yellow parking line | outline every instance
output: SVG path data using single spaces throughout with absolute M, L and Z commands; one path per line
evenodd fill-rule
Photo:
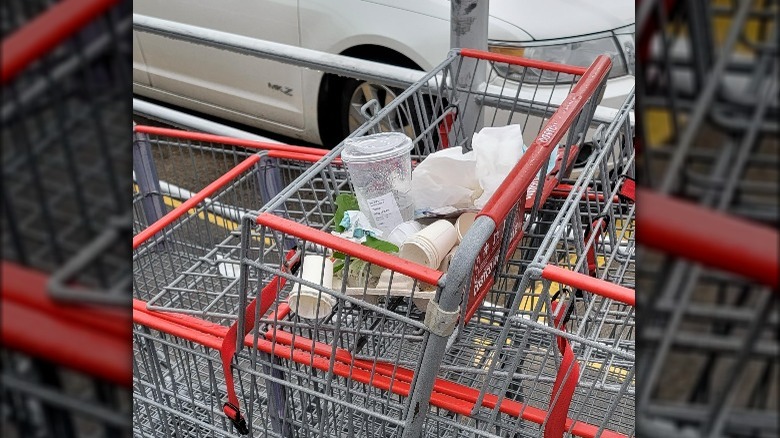
M 534 288 L 533 292 L 527 290 L 521 300 L 520 310 L 530 312 L 534 310 L 544 291 L 544 283 L 539 281 Z M 610 365 L 608 371 L 610 376 L 616 376 L 620 382 L 624 381 L 628 374 L 628 370 L 624 368 Z M 548 292 L 551 296 L 560 290 L 560 284 L 555 282 L 549 284 Z M 588 361 L 584 365 L 590 368 L 598 370 L 602 370 L 603 364 L 599 362 Z M 603 267 L 606 261 L 605 256 L 598 256 L 597 261 L 598 265 Z M 575 254 L 571 254 L 569 257 L 570 266 L 576 264 L 577 259 Z M 541 307 L 540 314 L 544 314 L 546 310 L 544 302 Z M 622 230 L 622 222 L 616 221 L 616 227 Z M 544 318 L 540 317 L 538 322 L 544 322 Z
M 197 214 L 199 219 L 205 220 L 217 226 L 231 231 L 240 229 L 240 224 L 234 221 L 212 213 L 203 211 L 197 213 L 197 210 L 193 208 L 186 212 L 191 216 Z M 162 198 L 165 205 L 173 209 L 174 209 L 184 203 L 179 200 L 163 194 Z M 272 242 L 271 238 L 265 237 L 265 244 L 270 246 Z M 253 237 L 254 240 L 259 241 L 259 238 Z M 134 190 L 137 190 L 137 185 L 134 185 Z
M 667 143 L 672 135 L 672 120 L 673 114 L 668 109 L 654 108 L 645 109 L 644 123 L 647 143 L 646 147 L 652 148 Z M 735 47 L 735 52 L 742 55 L 749 55 L 754 53 L 754 49 L 743 43 L 742 39 L 750 43 L 759 45 L 767 43 L 767 39 L 774 35 L 773 31 L 777 20 L 768 20 L 763 22 L 757 18 L 749 18 L 741 30 L 742 38 Z M 721 48 L 733 24 L 732 18 L 724 15 L 712 17 L 712 29 L 715 48 Z M 688 31 L 686 26 L 681 27 L 671 22 L 667 28 L 667 32 L 671 35 L 685 37 Z M 714 0 L 712 6 L 723 6 L 728 7 L 732 6 L 733 0 Z M 684 124 L 684 119 L 679 122 Z
M 644 119 L 646 147 L 655 148 L 660 146 L 669 142 L 673 134 L 672 113 L 668 109 L 652 108 L 645 109 Z
M 748 18 L 741 30 L 742 36 L 748 42 L 752 44 L 757 44 L 766 43 L 768 38 L 773 35 L 774 26 L 776 26 L 776 20 L 768 20 L 763 22 L 757 18 Z M 732 18 L 727 16 L 717 16 L 713 18 L 713 36 L 718 47 L 722 46 L 732 26 Z M 745 54 L 753 53 L 753 50 L 747 45 L 741 42 L 738 42 L 735 49 L 736 53 Z M 729 7 L 732 6 L 733 0 L 714 0 L 712 5 Z M 776 6 L 774 12 L 777 13 Z
M 230 220 L 209 212 L 203 211 L 197 213 L 198 218 L 205 220 L 219 227 L 229 230 L 234 230 L 239 229 L 240 225 L 234 221 Z M 165 205 L 172 208 L 176 208 L 182 204 L 183 202 L 168 196 L 161 196 Z M 191 216 L 195 214 L 197 210 L 194 208 L 186 212 Z

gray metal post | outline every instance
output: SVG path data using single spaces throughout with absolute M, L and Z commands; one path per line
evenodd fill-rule
M 279 160 L 268 156 L 264 155 L 258 163 L 260 170 L 257 174 L 257 178 L 261 194 L 263 204 L 267 204 L 286 188 L 284 184 L 279 166 Z M 280 207 L 273 213 L 285 217 L 284 210 Z
M 487 51 L 488 43 L 489 0 L 451 0 L 451 33 L 450 44 L 451 48 L 471 48 Z M 464 130 L 462 134 L 466 140 L 465 144 L 470 146 L 470 140 L 474 132 L 482 129 L 483 121 L 481 116 L 480 105 L 476 102 L 458 102 L 459 115 Z M 477 61 L 472 59 L 464 59 L 456 81 L 458 87 L 473 87 L 486 81 L 487 73 L 485 69 L 477 69 Z
M 148 136 L 143 133 L 134 133 L 133 148 L 133 167 L 137 184 L 142 197 L 142 203 L 147 224 L 152 224 L 162 217 L 167 212 L 162 198 L 159 180 L 151 150 L 151 145 Z

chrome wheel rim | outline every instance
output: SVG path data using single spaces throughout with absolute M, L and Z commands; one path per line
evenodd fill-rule
M 395 92 L 387 86 L 366 82 L 362 82 L 353 92 L 349 102 L 348 121 L 348 126 L 351 133 L 368 121 L 360 109 L 368 102 L 375 99 L 378 103 L 380 109 L 385 107 L 396 98 Z M 389 114 L 380 120 L 376 127 L 379 132 L 403 132 L 414 139 L 414 129 L 411 123 L 412 118 L 410 113 L 404 105 L 400 105 L 392 114 Z M 373 111 L 369 111 L 370 116 L 376 115 Z

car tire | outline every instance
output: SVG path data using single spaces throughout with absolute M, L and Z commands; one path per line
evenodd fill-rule
M 360 126 L 364 121 L 359 108 L 361 103 L 365 103 L 365 99 L 359 99 L 360 90 L 365 89 L 364 95 L 368 95 L 368 87 L 373 88 L 381 107 L 383 107 L 399 94 L 402 90 L 351 78 L 346 78 L 331 74 L 325 74 L 321 83 L 318 106 L 318 120 L 320 137 L 324 146 L 331 148 L 335 146 L 348 136 L 356 126 Z M 378 48 L 364 48 L 360 50 L 346 51 L 344 55 L 372 61 L 383 62 L 392 65 L 421 70 L 416 64 L 404 56 L 380 47 Z

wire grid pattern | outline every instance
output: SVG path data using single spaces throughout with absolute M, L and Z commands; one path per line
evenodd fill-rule
M 135 324 L 133 332 L 133 398 L 134 436 L 168 436 L 175 437 L 234 436 L 236 432 L 231 430 L 230 421 L 222 414 L 221 407 L 225 391 L 224 377 L 218 351 L 181 338 Z
M 33 65 L 11 83 L 4 86 L 3 122 L 2 137 L 7 150 L 3 157 L 3 258 L 50 272 L 55 271 L 100 233 L 112 217 L 126 215 L 131 202 L 129 182 L 120 176 L 132 166 L 125 142 L 117 141 L 128 128 L 130 121 L 123 103 L 130 47 L 122 42 L 122 35 L 129 35 L 130 26 L 123 28 L 117 24 L 118 10 L 112 10 Z M 124 251 L 109 251 L 94 261 L 90 270 L 78 279 L 87 286 L 108 288 L 111 284 L 108 273 L 120 271 L 128 274 Z
M 295 180 L 296 188 L 293 192 L 285 190 L 282 194 L 261 208 L 260 211 L 266 211 L 270 209 L 275 214 L 316 229 L 327 230 L 333 226 L 333 218 L 336 211 L 335 199 L 341 193 L 351 193 L 346 167 L 335 162 L 333 165 L 312 173 L 309 171 L 307 177 Z M 292 181 L 286 184 L 289 187 Z M 270 203 L 273 207 L 269 208 Z
M 736 215 L 774 224 L 778 221 L 778 142 L 777 23 L 778 1 L 744 1 L 727 0 L 717 2 L 691 1 L 679 4 L 670 14 L 666 31 L 655 33 L 650 57 L 645 106 L 649 109 L 669 108 L 667 137 L 646 150 L 648 170 L 645 177 L 658 176 L 658 180 L 649 180 L 648 184 L 685 198 L 696 199 Z M 691 16 L 697 8 L 703 15 Z M 683 147 L 678 147 L 683 140 L 688 144 Z M 710 70 L 718 73 L 709 78 Z
M 253 367 L 246 359 L 240 366 L 240 374 L 250 377 L 253 381 L 265 383 L 268 394 L 274 394 L 276 398 L 276 410 L 264 411 L 256 407 L 262 404 L 262 393 L 254 394 L 246 414 L 253 419 L 257 433 L 270 429 L 282 436 L 302 436 L 311 437 L 324 436 L 347 437 L 355 436 L 382 437 L 400 436 L 407 409 L 406 397 L 384 391 L 371 384 L 366 384 L 349 377 L 314 368 L 305 363 L 283 360 L 273 355 L 259 355 Z
M 438 74 L 426 83 L 407 89 L 406 93 L 393 101 L 392 110 L 378 118 L 378 107 L 368 104 L 364 115 L 370 119 L 366 124 L 369 133 L 396 131 L 406 133 L 413 141 L 412 159 L 420 159 L 444 147 L 463 146 L 466 150 L 471 150 L 471 137 L 467 137 L 466 132 L 474 132 L 476 126 L 503 126 L 515 123 L 521 127 L 525 144 L 530 145 L 559 104 L 569 95 L 580 76 L 555 73 L 549 81 L 541 81 L 538 69 L 512 66 L 513 73 L 508 75 L 509 64 L 452 56 Z M 455 80 L 463 70 L 475 76 L 479 71 L 486 74 L 485 84 L 479 86 L 456 84 Z M 462 115 L 474 111 L 473 127 Z
M 272 349 L 292 344 L 296 338 L 305 346 L 313 341 L 332 348 L 334 354 L 348 353 L 351 363 L 330 362 L 324 376 L 337 397 L 345 389 L 351 403 L 345 408 L 346 419 L 367 418 L 374 422 L 391 411 L 398 418 L 405 418 L 406 412 L 400 399 L 394 407 L 392 395 L 373 386 L 364 386 L 352 379 L 343 380 L 337 371 L 337 365 L 347 365 L 350 375 L 366 369 L 372 370 L 379 364 L 417 371 L 426 332 L 422 323 L 422 297 L 431 298 L 431 294 L 422 294 L 426 286 L 415 282 L 405 296 L 398 296 L 392 285 L 377 286 L 383 293 L 370 296 L 366 291 L 374 285 L 365 284 L 356 288 L 342 282 L 331 289 L 312 283 L 305 285 L 335 299 L 334 312 L 321 320 L 306 320 L 293 313 L 282 320 L 272 315 L 260 320 L 255 328 L 256 336 L 262 337 L 263 325 L 271 323 L 275 330 L 270 337 Z M 533 140 L 558 103 L 572 90 L 572 82 L 543 87 L 540 83 L 523 85 L 511 98 L 506 98 L 506 89 L 511 83 L 499 75 L 495 65 L 481 61 L 472 67 L 464 67 L 459 58 L 455 58 L 426 84 L 407 90 L 379 118 L 367 104 L 367 116 L 371 118 L 362 132 L 403 131 L 414 140 L 413 159 L 419 160 L 441 147 L 463 146 L 469 150 L 471 138 L 465 138 L 464 117 L 450 117 L 476 107 L 486 125 L 516 123 L 523 126 L 527 144 Z M 329 231 L 336 195 L 351 188 L 347 174 L 337 161 L 326 166 L 318 165 L 292 184 L 289 189 L 263 208 L 313 228 Z M 273 249 L 277 254 L 269 264 L 264 257 L 260 263 L 244 261 L 250 268 L 250 278 L 266 277 L 254 271 L 284 276 L 291 280 L 293 292 L 302 285 L 300 279 L 273 268 L 282 258 L 284 250 L 292 246 L 278 243 L 292 240 L 303 252 L 322 250 L 315 245 L 300 241 L 277 230 L 262 225 L 259 238 L 243 239 L 265 257 L 271 253 L 264 248 L 268 236 L 275 235 Z M 490 86 L 474 91 L 450 88 L 449 81 L 462 68 L 486 69 Z M 277 368 L 286 378 L 273 380 L 275 384 L 295 392 L 311 387 L 316 369 L 301 367 L 306 378 L 302 382 L 286 377 L 299 368 L 293 361 L 286 361 Z M 592 107 L 586 107 L 577 128 L 568 133 L 565 145 L 581 146 L 585 139 Z M 350 278 L 352 269 L 374 269 L 347 256 L 342 278 Z M 287 408 L 291 416 L 290 422 L 303 421 L 291 413 L 307 411 L 292 400 Z M 395 436 L 402 428 L 381 432 L 375 426 L 364 430 L 378 436 Z M 458 434 L 470 429 L 450 424 L 446 427 Z M 243 371 L 268 377 L 257 366 Z M 279 291 L 275 309 L 285 299 L 285 291 Z M 240 354 L 252 357 L 258 350 L 251 349 Z M 574 149 L 560 148 L 560 154 L 570 154 Z M 342 436 L 338 430 L 319 431 Z M 427 421 L 443 424 L 438 417 Z M 358 293 L 350 295 L 349 289 L 358 289 Z M 532 106 L 526 99 L 536 97 Z M 383 395 L 374 399 L 376 393 Z
M 609 282 L 633 288 L 635 267 L 634 204 L 616 196 L 623 175 L 634 175 L 633 135 L 627 117 L 627 110 L 634 107 L 631 98 L 623 108 L 623 118 L 618 118 L 605 132 L 597 130 L 597 148 L 574 183 L 565 180 L 538 211 L 537 220 L 527 222 L 524 236 L 514 252 L 505 256 L 508 260 L 482 305 L 471 320 L 463 326 L 457 340 L 447 353 L 439 373 L 445 379 L 482 390 L 485 394 L 547 410 L 561 358 L 556 346 L 556 334 L 548 329 L 555 326 L 551 297 L 560 293 L 557 306 L 563 309 L 571 308 L 570 320 L 565 325 L 566 334 L 560 334 L 573 342 L 573 351 L 580 365 L 578 384 L 569 411 L 570 418 L 629 435 L 634 432 L 634 361 L 635 313 L 633 307 L 584 291 L 576 291 L 564 284 L 540 279 L 532 273 L 535 266 L 550 264 L 588 275 L 587 253 L 592 248 L 596 264 L 592 276 Z M 540 425 L 485 406 L 474 411 L 471 416 L 458 419 L 458 423 L 503 436 L 540 436 Z M 597 240 L 587 232 L 601 222 L 607 223 Z
M 420 283 L 406 284 L 408 297 L 390 296 L 394 281 L 401 276 L 393 271 L 389 285 L 374 287 L 385 290 L 384 294 L 368 295 L 367 290 L 375 285 L 365 284 L 361 287 L 348 287 L 347 282 L 335 279 L 343 285 L 328 289 L 313 283 L 305 285 L 324 295 L 334 295 L 333 312 L 320 319 L 305 319 L 293 312 L 282 318 L 278 312 L 288 304 L 294 307 L 298 302 L 289 294 L 300 291 L 302 284 L 301 278 L 281 272 L 278 267 L 291 240 L 301 249 L 303 258 L 319 254 L 317 246 L 263 227 L 259 234 L 262 238 L 253 240 L 259 247 L 260 260 L 249 264 L 250 278 L 276 276 L 288 278 L 287 287 L 276 292 L 276 299 L 270 314 L 260 316 L 254 330 L 255 336 L 266 344 L 256 349 L 245 350 L 238 355 L 245 360 L 236 367 L 242 372 L 263 380 L 277 393 L 286 395 L 279 402 L 284 415 L 267 421 L 278 423 L 279 430 L 293 430 L 292 436 L 400 436 L 408 409 L 408 388 L 410 381 L 398 380 L 385 387 L 368 381 L 393 381 L 394 367 L 401 366 L 411 371 L 418 372 L 419 363 L 415 361 L 422 353 L 426 331 L 422 321 L 423 315 L 413 302 L 421 287 Z M 374 267 L 347 256 L 342 273 L 343 278 L 348 278 L 353 270 L 359 270 L 358 277 Z M 292 359 L 285 352 L 292 344 L 299 350 Z
M 218 323 L 238 316 L 238 282 L 241 215 L 262 204 L 264 195 L 262 185 L 268 173 L 279 173 L 287 178 L 306 169 L 311 163 L 304 160 L 270 159 L 263 154 L 254 157 L 259 161 L 246 171 L 238 174 L 214 193 L 188 211 L 184 212 L 134 251 L 134 297 L 148 301 L 151 309 L 176 311 L 206 316 Z M 171 209 L 181 204 L 169 195 L 163 195 L 163 199 Z M 233 152 L 208 149 L 200 151 L 209 155 Z M 229 167 L 233 164 L 223 157 L 215 161 L 226 161 L 225 166 Z M 257 285 L 258 278 L 249 278 L 250 284 Z
M 665 107 L 667 135 L 647 147 L 644 164 L 646 184 L 668 194 L 696 201 L 703 206 L 778 227 L 778 122 L 777 1 L 686 1 L 667 9 L 658 2 L 647 2 L 648 16 L 658 17 L 664 25 L 653 29 L 653 50 L 649 51 L 648 74 L 643 104 L 648 111 Z M 663 436 L 683 433 L 693 436 L 769 437 L 778 435 L 778 390 L 780 378 L 778 331 L 778 303 L 776 291 L 729 273 L 697 266 L 673 256 L 644 251 L 640 275 L 642 323 L 638 382 L 645 436 Z
M 126 391 L 93 378 L 17 352 L 4 349 L 0 350 L 2 375 L 2 395 L 3 407 L 2 436 L 11 438 L 61 436 L 107 437 L 129 436 L 130 420 L 126 413 L 130 411 L 130 401 Z
M 130 125 L 130 118 L 123 103 L 129 79 L 131 47 L 124 42 L 130 38 L 130 19 L 123 20 L 122 5 L 112 9 L 41 57 L 3 87 L 2 126 L 2 193 L 3 205 L 2 222 L 3 260 L 15 262 L 55 275 L 112 226 L 110 222 L 129 213 L 130 187 L 125 177 L 131 166 L 127 146 L 121 139 Z M 20 352 L 3 350 L 2 380 L 3 428 L 3 436 L 129 436 L 130 426 L 125 415 L 130 409 L 126 390 L 66 369 L 57 364 L 34 359 Z M 130 273 L 126 261 L 127 247 L 114 243 L 93 254 L 88 267 L 67 277 L 90 290 L 108 290 L 124 297 L 129 296 L 123 286 Z M 2 4 L 2 29 L 3 39 L 56 2 L 13 1 Z
M 162 193 L 180 200 L 188 198 L 186 191 L 194 193 L 203 188 L 233 168 L 255 152 L 233 145 L 200 140 L 194 140 L 183 137 L 144 132 L 143 127 L 136 127 L 135 140 L 148 142 L 157 175 L 162 186 L 173 185 Z M 184 189 L 185 193 L 177 193 L 174 187 Z
M 313 372 L 306 364 L 289 363 L 271 355 L 258 355 L 258 357 L 239 357 L 236 364 L 238 382 L 251 424 L 255 436 L 320 436 L 324 433 L 335 436 L 388 436 L 398 430 L 394 420 L 399 414 L 391 408 L 401 403 L 400 399 L 370 387 L 365 388 L 349 379 L 326 377 L 326 373 Z M 225 393 L 225 383 L 218 351 L 181 338 L 136 325 L 134 332 L 134 397 L 135 433 L 139 436 L 221 436 L 236 433 L 222 413 L 221 408 Z M 385 405 L 384 417 L 378 419 L 368 415 L 355 414 L 349 407 L 353 403 L 364 405 Z M 276 377 L 276 387 L 271 389 L 266 381 L 268 375 Z M 268 399 L 270 393 L 275 395 L 276 405 Z M 292 410 L 278 410 L 280 406 L 289 406 Z M 250 371 L 263 368 L 267 373 Z

